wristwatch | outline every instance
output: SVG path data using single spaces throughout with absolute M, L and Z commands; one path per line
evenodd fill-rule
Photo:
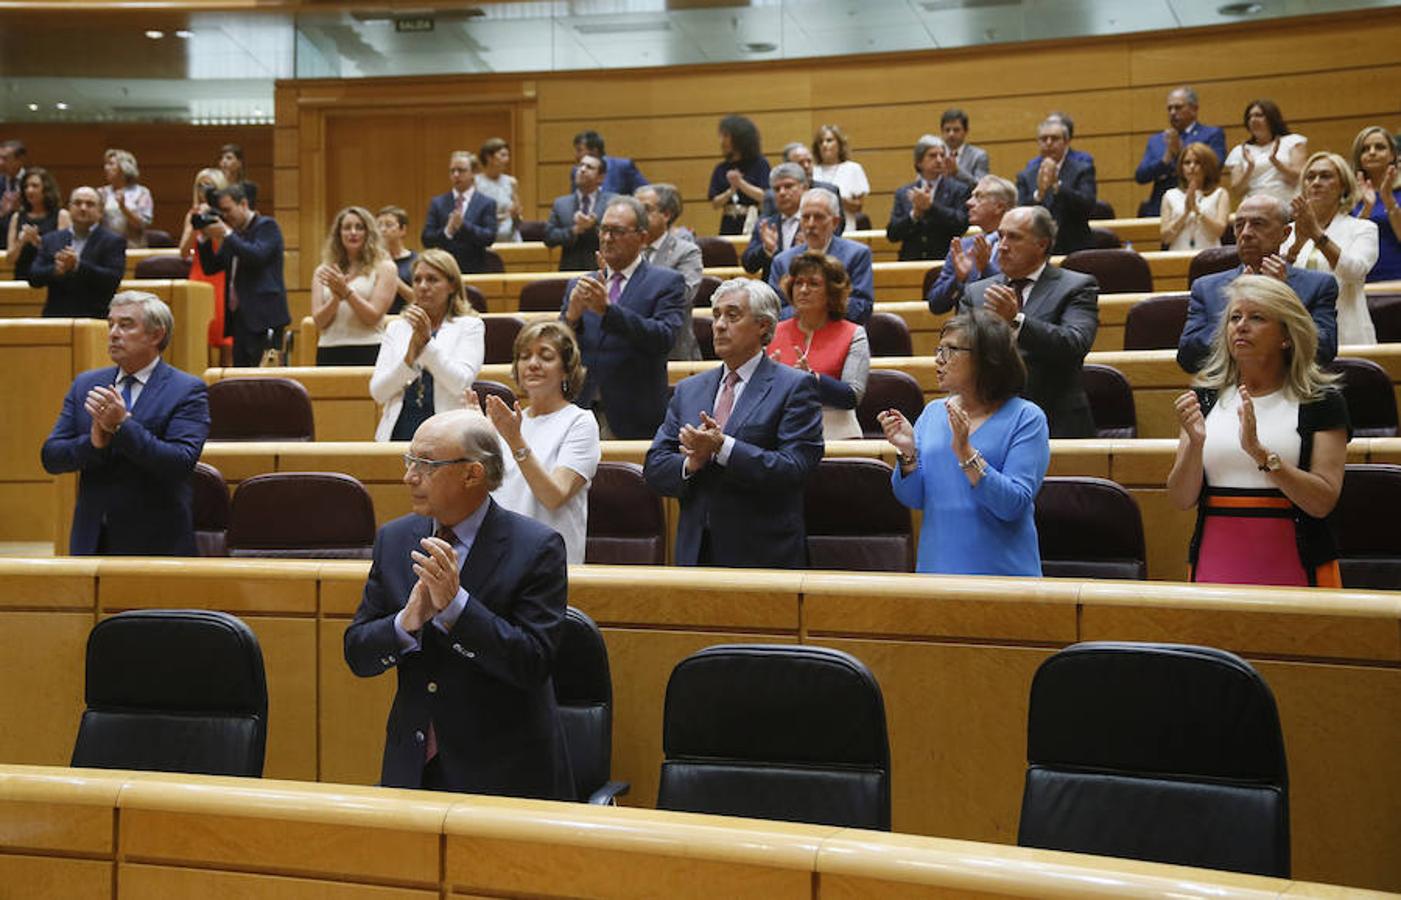
M 915 465 L 917 461 L 917 457 L 913 456 L 908 456 L 897 450 L 896 456 L 898 464 L 902 467 Z
M 530 455 L 531 451 L 528 445 L 526 445 L 512 452 L 516 461 L 522 462 Z
M 1258 465 L 1258 469 L 1263 472 L 1274 472 L 1279 471 L 1282 467 L 1282 460 L 1278 453 L 1274 452 L 1268 452 L 1265 459 L 1264 463 Z

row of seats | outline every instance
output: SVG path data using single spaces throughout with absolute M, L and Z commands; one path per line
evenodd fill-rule
M 1087 642 L 1064 649 L 1041 664 L 1032 682 L 1028 716 L 1027 768 L 1018 836 L 1020 845 L 1288 877 L 1290 871 L 1287 763 L 1275 700 L 1251 666 L 1233 654 L 1204 647 Z M 891 828 L 891 766 L 884 701 L 880 686 L 864 662 L 843 651 L 808 645 L 718 645 L 696 652 L 674 667 L 665 694 L 658 808 L 882 830 Z M 266 745 L 267 691 L 261 652 L 252 630 L 232 615 L 199 610 L 136 610 L 99 621 L 89 635 L 84 709 L 73 754 L 74 766 L 260 777 Z M 577 800 L 612 804 L 630 785 L 611 779 L 612 691 L 606 644 L 592 618 L 570 607 L 553 680 L 574 769 Z

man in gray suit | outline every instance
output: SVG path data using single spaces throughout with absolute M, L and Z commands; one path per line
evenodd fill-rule
M 702 355 L 693 330 L 691 312 L 703 275 L 702 251 L 686 233 L 674 227 L 683 210 L 680 193 L 674 185 L 666 183 L 644 185 L 635 191 L 634 196 L 643 206 L 647 213 L 647 228 L 641 253 L 644 260 L 651 265 L 673 269 L 684 277 L 686 288 L 686 319 L 678 333 L 668 360 L 700 360 Z
M 957 168 L 953 176 L 964 182 L 971 189 L 981 178 L 989 173 L 989 161 L 986 151 L 977 146 L 966 143 L 969 121 L 967 114 L 961 108 L 951 108 L 944 111 L 941 117 L 941 131 L 949 152 L 953 157 Z
M 576 191 L 554 199 L 543 242 L 548 246 L 561 246 L 560 271 L 596 270 L 599 247 L 598 224 L 604 210 L 614 195 L 604 192 L 601 188 L 606 164 L 597 157 L 586 155 L 577 163 L 575 170 Z
M 1098 325 L 1098 285 L 1093 277 L 1058 267 L 1049 263 L 1058 225 L 1044 206 L 1021 206 L 1006 212 L 998 228 L 998 261 L 1002 272 L 968 285 L 961 304 L 965 308 L 981 306 L 1003 317 L 1011 326 L 1028 371 L 1023 396 L 1040 406 L 1046 414 L 1052 438 L 1084 438 L 1095 436 L 1093 415 L 1082 384 L 1083 359 L 1093 344 Z

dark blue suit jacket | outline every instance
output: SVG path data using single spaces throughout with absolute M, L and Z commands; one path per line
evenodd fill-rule
M 48 294 L 42 313 L 44 317 L 78 317 L 107 318 L 109 301 L 117 290 L 124 272 L 126 244 L 125 239 L 97 223 L 91 229 L 76 268 L 61 276 L 57 274 L 53 258 L 59 251 L 73 243 L 74 235 L 72 229 L 60 229 L 43 236 L 38 254 L 29 272 L 28 281 L 32 287 L 48 287 Z
M 723 431 L 735 438 L 733 450 L 725 466 L 713 462 L 686 480 L 682 478 L 683 457 L 679 444 L 680 427 L 699 424 L 701 411 L 712 413 L 725 366 L 680 381 L 645 460 L 645 478 L 659 493 L 680 498 L 680 510 L 674 560 L 679 565 L 698 565 L 703 534 L 708 530 L 712 562 L 722 566 L 785 568 L 802 568 L 808 563 L 803 506 L 806 481 L 823 457 L 822 413 L 815 378 L 763 357 L 739 398 Z
M 872 316 L 874 300 L 874 286 L 871 251 L 867 245 L 835 236 L 831 240 L 826 252 L 844 265 L 852 285 L 845 319 L 864 325 Z M 806 246 L 798 245 L 782 252 L 774 258 L 767 281 L 779 296 L 783 304 L 781 317 L 787 319 L 794 314 L 787 295 L 780 286 L 792 259 L 806 250 Z
M 968 225 L 966 202 L 971 191 L 970 186 L 954 177 L 945 177 L 940 179 L 934 195 L 934 202 L 924 215 L 918 218 L 912 218 L 913 206 L 909 195 L 919 185 L 917 180 L 897 189 L 886 235 L 889 241 L 902 243 L 898 256 L 899 260 L 944 259 L 952 240 L 966 232 Z
M 574 329 L 578 338 L 582 359 L 588 371 L 584 385 L 575 402 L 583 408 L 591 408 L 601 400 L 610 427 L 619 439 L 649 439 L 664 416 L 668 382 L 666 361 L 680 329 L 691 325 L 684 277 L 674 270 L 641 262 L 627 282 L 617 302 L 608 306 L 604 315 L 586 311 Z M 576 280 L 571 280 L 566 288 L 561 313 L 563 319 Z
M 546 226 L 543 242 L 548 246 L 562 247 L 559 271 L 579 271 L 597 268 L 597 253 L 599 249 L 599 238 L 597 227 L 581 234 L 574 233 L 574 216 L 579 210 L 580 206 L 577 192 L 555 198 Z M 590 214 L 600 222 L 608 203 L 615 194 L 600 190 L 593 199 Z
M 1161 131 L 1149 136 L 1144 155 L 1135 172 L 1135 181 L 1140 184 L 1153 183 L 1150 197 L 1139 206 L 1138 213 L 1140 217 L 1160 216 L 1162 198 L 1166 191 L 1177 186 L 1177 159 L 1165 163 L 1162 158 L 1167 144 Z M 1226 154 L 1224 131 L 1219 127 L 1206 125 L 1197 122 L 1189 135 L 1182 135 L 1182 145 L 1199 142 L 1208 145 L 1217 155 L 1218 163 L 1224 165 Z
M 1088 154 L 1070 150 L 1062 163 L 1057 188 L 1039 203 L 1050 211 L 1059 226 L 1053 253 L 1063 254 L 1090 247 L 1092 241 L 1089 218 L 1096 200 L 1097 187 L 1094 161 Z M 1018 205 L 1036 205 L 1038 201 L 1034 199 L 1041 157 L 1036 157 L 1017 177 Z
M 605 170 L 600 190 L 610 194 L 632 195 L 638 188 L 650 184 L 649 180 L 643 175 L 632 159 L 605 155 L 603 159 L 605 164 Z M 573 167 L 570 171 L 570 185 L 571 193 L 577 189 Z
M 937 315 L 949 312 L 957 307 L 963 296 L 965 285 L 993 276 L 1001 272 L 995 252 L 998 237 L 995 233 L 987 237 L 995 253 L 990 258 L 986 269 L 973 269 L 965 283 L 960 283 L 952 265 L 946 261 L 938 276 L 926 294 L 925 298 L 931 312 Z M 970 256 L 976 238 L 971 236 L 961 238 L 961 246 L 964 252 Z
M 1232 269 L 1200 277 L 1192 283 L 1187 317 L 1179 342 L 1177 357 L 1179 365 L 1187 372 L 1197 372 L 1205 363 L 1217 328 L 1227 304 L 1225 288 L 1243 273 L 1243 265 Z M 1337 281 L 1331 273 L 1297 268 L 1291 265 L 1287 270 L 1287 283 L 1300 298 L 1312 317 L 1318 333 L 1317 361 L 1321 365 L 1331 362 L 1337 354 L 1336 308 L 1338 293 Z
M 50 473 L 80 472 L 69 552 L 73 555 L 96 555 L 105 520 L 105 555 L 196 555 L 193 527 L 191 475 L 209 432 L 210 424 L 206 387 L 202 380 L 160 362 L 130 411 L 131 415 L 104 449 L 95 449 L 90 440 L 92 421 L 83 404 L 89 391 L 97 385 L 112 386 L 119 372 L 115 365 L 79 374 L 65 397 L 61 413 L 41 452 L 42 465 Z
M 759 225 L 768 222 L 779 234 L 778 255 L 788 248 L 783 245 L 782 226 L 783 215 L 776 213 L 760 217 L 751 234 L 751 239 L 740 257 L 741 264 L 746 271 L 759 274 L 762 279 L 767 280 L 770 272 L 773 258 L 765 252 Z M 796 234 L 802 234 L 800 229 Z
M 443 231 L 453 211 L 454 194 L 450 191 L 432 198 L 421 235 L 423 247 L 444 249 L 451 253 L 463 274 L 485 272 L 485 250 L 495 241 L 498 225 L 496 202 L 480 191 L 474 191 L 468 202 L 461 226 L 450 240 Z
M 398 687 L 387 723 L 381 781 L 386 787 L 421 787 L 429 722 L 434 724 L 442 776 L 452 791 L 569 800 L 576 798 L 552 681 L 556 652 L 563 633 L 567 598 L 567 569 L 563 538 L 545 525 L 503 509 L 487 497 L 490 506 L 461 570 L 460 582 L 470 598 L 452 629 L 446 635 L 431 621 L 422 626 L 419 649 L 401 653 L 393 619 L 405 605 L 416 581 L 410 555 L 435 528 L 431 518 L 410 514 L 387 523 L 377 534 L 370 573 L 355 618 L 344 634 L 344 657 L 354 674 L 367 678 L 397 667 Z
M 235 269 L 233 281 L 239 304 L 238 312 L 243 329 L 257 332 L 284 327 L 290 322 L 283 272 L 284 252 L 283 237 L 276 220 L 258 213 L 243 231 L 227 233 L 216 253 L 210 241 L 200 240 L 197 245 L 202 267 L 207 274 Z

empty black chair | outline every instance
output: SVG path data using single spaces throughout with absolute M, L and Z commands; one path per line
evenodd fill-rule
M 1063 268 L 1091 275 L 1098 281 L 1101 293 L 1150 293 L 1153 289 L 1152 272 L 1145 259 L 1134 250 L 1122 249 L 1085 249 L 1067 254 L 1062 263 Z
M 739 265 L 738 255 L 733 244 L 724 238 L 707 236 L 697 238 L 697 242 L 702 254 L 703 268 L 726 267 L 734 267 Z
M 691 320 L 692 330 L 701 354 L 701 358 L 705 360 L 713 360 L 718 359 L 714 348 L 713 325 L 713 319 L 701 316 L 693 316 Z
M 486 413 L 486 402 L 489 395 L 497 396 L 504 402 L 508 409 L 514 409 L 517 398 L 513 390 L 508 386 L 497 381 L 481 379 L 473 382 L 471 389 L 476 393 L 482 412 Z
M 262 656 L 256 636 L 240 619 L 219 611 L 177 610 L 131 610 L 98 621 L 87 642 L 85 704 L 72 758 L 72 766 L 261 777 L 266 744 L 267 690 Z
M 133 274 L 136 279 L 188 279 L 191 269 L 192 263 L 177 254 L 169 254 L 149 257 L 139 260 L 134 269 Z
M 900 410 L 910 422 L 914 423 L 926 405 L 919 383 L 907 373 L 898 370 L 870 369 L 868 376 L 866 392 L 857 407 L 857 417 L 865 438 L 883 438 L 884 433 L 877 419 L 880 412 L 892 408 Z
M 488 249 L 483 252 L 483 264 L 482 273 L 491 274 L 502 273 L 506 272 L 504 262 L 500 256 L 493 251 Z
M 522 241 L 528 241 L 532 242 L 543 241 L 547 226 L 547 222 L 543 220 L 521 220 L 519 223 L 519 229 Z
M 519 299 L 519 310 L 523 312 L 559 312 L 563 305 L 564 293 L 568 283 L 568 279 L 549 278 L 529 282 L 522 287 Z
M 1116 217 L 1115 211 L 1111 204 L 1105 201 L 1097 199 L 1092 206 L 1089 218 L 1092 220 L 1115 219 Z
M 154 249 L 174 248 L 178 246 L 178 242 L 171 233 L 164 230 L 151 228 L 146 231 L 147 247 Z
M 1401 530 L 1395 526 L 1395 511 L 1401 508 L 1401 466 L 1381 464 L 1347 464 L 1340 497 L 1329 519 L 1336 539 L 1341 580 L 1344 588 L 1395 590 L 1401 589 Z
M 206 463 L 197 462 L 191 477 L 193 492 L 192 498 L 193 520 L 197 553 L 201 557 L 227 557 L 227 533 L 230 515 L 230 501 L 227 486 L 218 469 Z
M 1189 287 L 1197 278 L 1214 273 L 1228 270 L 1240 265 L 1238 250 L 1233 246 L 1222 246 L 1202 250 L 1194 256 L 1189 266 L 1188 283 Z
M 598 805 L 615 805 L 617 796 L 627 793 L 631 786 L 627 782 L 611 780 L 612 690 L 607 647 L 596 624 L 588 615 L 573 607 L 567 607 L 564 632 L 555 656 L 553 683 L 562 726 L 565 734 L 578 800 Z
M 704 275 L 699 283 L 693 306 L 699 308 L 706 308 L 711 306 L 711 301 L 715 290 L 722 283 L 720 279 L 714 276 Z
M 874 459 L 833 457 L 821 459 L 817 471 L 806 483 L 804 509 L 810 568 L 863 571 L 909 572 L 914 570 L 915 548 L 910 510 L 895 499 L 891 483 L 892 469 L 886 462 Z
M 913 355 L 912 341 L 908 326 L 903 317 L 895 314 L 883 312 L 874 312 L 865 326 L 869 345 L 870 356 L 875 357 L 901 356 L 906 357 Z
M 1401 293 L 1367 293 L 1366 298 L 1369 312 L 1376 331 L 1378 343 L 1401 342 Z
M 371 559 L 376 528 L 373 501 L 365 487 L 351 475 L 325 472 L 279 472 L 255 476 L 242 482 L 233 495 L 227 543 L 230 557 Z
M 315 434 L 312 403 L 305 388 L 300 382 L 287 378 L 265 377 L 232 377 L 211 383 L 207 388 L 211 421 L 209 440 L 240 441 L 313 441 Z
M 1137 438 L 1136 409 L 1131 387 L 1125 376 L 1114 367 L 1097 364 L 1084 364 L 1082 368 L 1082 382 L 1089 400 L 1098 438 L 1111 439 Z
M 482 318 L 485 329 L 485 346 L 484 363 L 489 364 L 508 364 L 514 361 L 514 343 L 518 334 L 526 325 L 525 319 L 514 316 L 495 316 Z
M 600 462 L 589 489 L 585 562 L 603 564 L 664 565 L 667 533 L 662 500 L 646 482 L 640 464 L 607 460 Z
M 1393 383 L 1386 371 L 1374 361 L 1361 358 L 1337 357 L 1327 368 L 1342 375 L 1339 385 L 1343 392 L 1354 437 L 1395 437 L 1398 432 L 1398 416 Z
M 1124 488 L 1111 480 L 1085 476 L 1052 476 L 1044 479 L 1036 499 L 1035 518 L 1043 575 L 1051 577 L 1106 578 L 1142 580 L 1147 578 L 1145 541 L 1141 513 L 1134 497 Z
M 1248 663 L 1231 653 L 1206 647 L 1105 642 L 1074 644 L 1043 662 L 1032 681 L 1028 726 L 1028 764 L 1018 836 L 1018 845 L 1281 877 L 1290 876 L 1290 850 L 1287 765 L 1277 709 L 1270 689 Z
M 1126 317 L 1123 350 L 1132 350 L 1176 349 L 1186 322 L 1189 302 L 1189 294 L 1170 294 L 1148 297 L 1136 303 L 1130 309 Z
M 483 292 L 477 286 L 470 284 L 464 284 L 464 292 L 469 304 L 476 312 L 484 314 L 488 311 L 488 305 L 487 300 Z
M 697 652 L 676 665 L 667 685 L 663 724 L 664 756 L 656 808 L 882 830 L 890 829 L 890 761 L 881 688 L 864 663 L 847 653 L 823 647 L 782 645 L 718 645 Z

